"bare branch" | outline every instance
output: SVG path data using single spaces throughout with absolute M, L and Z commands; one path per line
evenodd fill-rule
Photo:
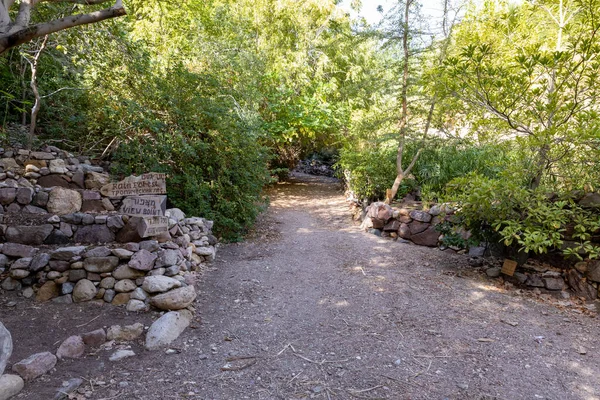
M 86 14 L 78 14 L 44 23 L 33 25 L 5 35 L 0 35 L 0 54 L 11 48 L 27 42 L 35 38 L 44 36 L 56 32 L 73 27 L 102 21 L 108 19 L 126 15 L 126 10 L 122 7 L 121 0 L 118 0 L 114 7 Z

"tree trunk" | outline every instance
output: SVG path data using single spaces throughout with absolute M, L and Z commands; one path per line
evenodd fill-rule
M 42 53 L 46 46 L 48 39 L 48 35 L 45 36 L 39 49 L 35 55 L 32 63 L 31 64 L 31 78 L 30 85 L 35 97 L 35 102 L 32 108 L 31 115 L 30 128 L 28 138 L 27 147 L 30 151 L 33 145 L 33 140 L 35 136 L 36 123 L 37 119 L 37 115 L 41 106 L 41 100 L 38 89 L 37 84 L 37 77 L 38 65 L 39 59 Z

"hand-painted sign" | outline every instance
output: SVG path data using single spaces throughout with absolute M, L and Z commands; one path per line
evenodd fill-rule
M 163 232 L 167 232 L 168 230 L 169 218 L 164 216 L 154 216 L 152 217 L 144 217 L 143 220 L 138 227 L 138 233 L 142 238 L 151 236 L 155 236 Z
M 143 196 L 130 196 L 123 199 L 120 211 L 121 213 L 132 216 L 140 216 L 144 217 L 153 216 L 164 216 L 166 209 L 166 202 L 167 196 L 163 195 L 153 196 L 155 195 L 147 195 Z
M 130 176 L 119 182 L 107 184 L 101 188 L 102 195 L 109 197 L 138 196 L 136 195 L 151 195 L 166 194 L 166 174 L 158 173 L 149 173 L 138 176 Z

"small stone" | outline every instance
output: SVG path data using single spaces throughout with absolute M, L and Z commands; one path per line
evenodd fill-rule
M 145 301 L 148 299 L 148 295 L 142 288 L 138 287 L 131 293 L 130 298 L 133 299 L 138 300 Z
M 63 295 L 70 294 L 72 293 L 74 288 L 74 284 L 70 282 L 65 282 L 67 283 L 62 284 L 61 288 L 61 292 Z
M 117 281 L 114 287 L 114 290 L 119 293 L 126 292 L 130 292 L 136 289 L 137 288 L 136 284 L 132 281 L 128 279 L 123 279 L 125 280 L 121 280 Z
M 113 301 L 116 294 L 116 293 L 114 290 L 110 289 L 106 289 L 103 298 L 104 301 L 110 303 Z
M 85 345 L 81 336 L 75 335 L 69 337 L 62 342 L 58 349 L 56 354 L 58 359 L 71 358 L 78 358 L 82 357 L 85 351 Z
M 107 335 L 107 340 L 126 341 L 131 341 L 139 338 L 142 334 L 145 326 L 141 323 L 134 323 L 136 324 L 126 326 L 114 325 L 108 328 Z
M 145 240 L 147 241 L 143 241 L 139 242 L 139 246 L 140 250 L 146 250 L 150 252 L 154 252 L 160 248 L 158 241 L 154 240 Z
M 116 306 L 123 305 L 127 304 L 130 299 L 130 293 L 119 293 L 114 296 L 114 297 L 111 303 L 112 304 Z
M 43 352 L 34 354 L 23 360 L 13 365 L 12 370 L 20 375 L 25 381 L 29 381 L 38 377 L 48 372 L 56 365 L 57 359 L 51 352 Z
M 146 305 L 144 301 L 134 299 L 130 299 L 126 307 L 127 310 L 133 312 L 143 312 L 148 310 L 148 306 Z
M 116 281 L 115 278 L 111 277 L 106 277 L 101 280 L 100 285 L 101 288 L 109 289 L 113 289 L 115 285 Z
M 116 256 L 117 257 L 121 260 L 130 259 L 134 253 L 134 252 L 124 249 L 118 248 L 112 250 L 112 255 Z
M 104 329 L 98 329 L 93 331 L 82 334 L 82 339 L 85 344 L 86 345 L 94 347 L 98 347 L 106 342 L 107 337 Z
M 85 246 L 73 246 L 69 247 L 65 247 L 59 248 L 50 253 L 50 257 L 54 260 L 58 260 L 69 261 L 74 258 L 82 255 L 86 248 Z
M 109 360 L 114 362 L 122 360 L 122 359 L 135 356 L 134 352 L 130 350 L 118 350 L 109 357 Z
M 84 255 L 85 258 L 94 257 L 106 257 L 111 255 L 112 253 L 111 249 L 105 246 L 98 246 L 96 247 L 91 249 L 87 251 Z
M 491 278 L 495 278 L 499 277 L 501 272 L 501 268 L 499 267 L 493 267 L 486 270 L 486 275 Z
M 29 265 L 29 269 L 33 272 L 37 272 L 41 270 L 47 266 L 49 261 L 51 257 L 50 254 L 46 253 L 40 253 L 38 254 L 32 258 L 31 264 Z
M 134 279 L 145 276 L 145 272 L 137 270 L 131 268 L 127 265 L 124 264 L 119 266 L 112 272 L 112 276 L 116 279 Z

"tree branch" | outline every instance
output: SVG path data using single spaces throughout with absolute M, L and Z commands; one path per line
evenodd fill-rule
M 114 18 L 125 15 L 126 11 L 122 6 L 121 0 L 118 0 L 114 7 L 86 14 L 78 14 L 44 23 L 33 25 L 5 35 L 0 35 L 0 54 L 11 48 L 27 42 L 35 38 L 39 37 L 73 27 L 102 21 L 107 19 Z

